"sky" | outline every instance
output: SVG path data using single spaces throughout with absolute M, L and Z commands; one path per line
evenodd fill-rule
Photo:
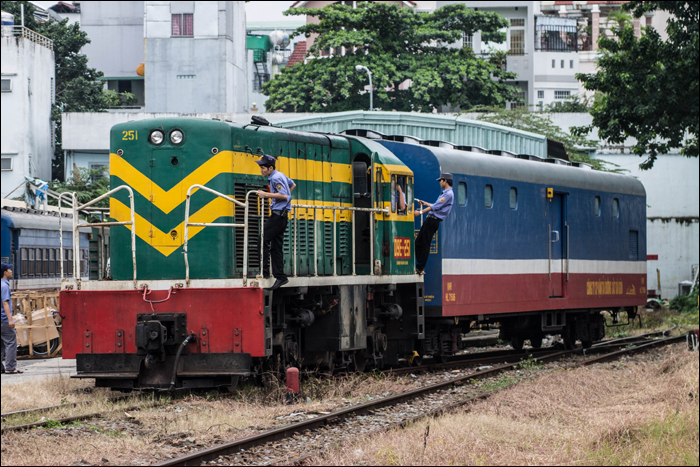
M 245 4 L 246 12 L 246 19 L 249 21 L 280 21 L 299 20 L 299 17 L 286 17 L 281 13 L 290 8 L 294 1 L 251 1 Z M 59 2 L 56 0 L 54 1 L 33 1 L 32 3 L 39 5 L 43 8 L 47 8 Z

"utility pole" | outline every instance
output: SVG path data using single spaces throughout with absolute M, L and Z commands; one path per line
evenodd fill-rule
M 368 75 L 369 79 L 370 93 L 370 106 L 369 110 L 373 112 L 373 93 L 372 76 L 371 71 L 365 66 L 361 65 L 357 65 L 355 68 L 358 72 L 362 71 L 366 71 Z

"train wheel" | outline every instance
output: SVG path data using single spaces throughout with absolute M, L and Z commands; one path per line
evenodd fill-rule
M 349 367 L 350 371 L 358 373 L 364 373 L 366 369 L 367 364 L 367 360 L 366 356 L 362 353 L 357 352 L 353 356 L 352 361 Z
M 562 331 L 562 335 L 561 336 L 564 342 L 565 350 L 572 350 L 576 348 L 576 336 L 575 327 L 572 325 L 566 325 Z
M 530 338 L 531 346 L 535 349 L 539 349 L 543 346 L 542 345 L 543 336 L 539 335 Z
M 588 349 L 592 347 L 593 343 L 593 341 L 591 340 L 584 340 L 586 341 L 582 341 L 582 345 L 583 349 Z

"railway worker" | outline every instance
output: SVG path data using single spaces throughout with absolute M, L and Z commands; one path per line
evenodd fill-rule
M 425 220 L 417 237 L 415 242 L 416 262 L 416 273 L 420 275 L 425 274 L 424 270 L 430 253 L 430 245 L 433 237 L 438 230 L 440 223 L 448 216 L 453 204 L 453 189 L 452 191 L 453 177 L 451 173 L 442 173 L 438 179 L 442 192 L 435 203 L 431 204 L 419 199 L 419 204 L 427 208 L 414 211 L 414 218 L 426 213 L 430 213 Z
M 397 181 L 396 188 L 396 198 L 397 210 L 400 212 L 406 212 L 406 196 L 403 190 L 402 186 L 404 182 L 404 178 L 400 176 Z
M 260 166 L 261 174 L 269 180 L 270 193 L 260 190 L 256 194 L 261 198 L 272 198 L 271 208 L 272 214 L 264 225 L 262 253 L 263 261 L 263 277 L 270 278 L 270 255 L 272 258 L 272 272 L 276 280 L 271 289 L 276 290 L 288 283 L 288 277 L 284 274 L 283 253 L 283 241 L 288 221 L 287 214 L 290 210 L 293 189 L 296 187 L 295 183 L 284 174 L 276 170 L 276 158 L 265 154 L 261 159 L 255 162 Z
M 9 279 L 13 277 L 12 264 L 1 263 L 2 276 L 1 285 L 1 297 L 2 301 L 1 322 L 2 355 L 0 359 L 3 374 L 19 374 L 23 372 L 16 368 L 17 342 L 17 338 L 15 330 L 15 324 L 12 314 L 12 305 Z

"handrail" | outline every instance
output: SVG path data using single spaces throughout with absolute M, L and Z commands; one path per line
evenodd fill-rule
M 79 227 L 120 225 L 131 226 L 131 241 L 134 287 L 137 288 L 137 277 L 135 247 L 136 244 L 134 195 L 132 188 L 126 185 L 122 185 L 81 206 L 77 206 L 77 199 L 73 206 L 73 241 L 74 259 L 73 263 L 74 277 L 77 282 L 80 282 L 79 241 Z M 114 193 L 121 190 L 127 190 L 129 193 L 131 222 L 109 222 L 89 223 L 79 224 L 78 211 L 83 211 L 88 207 L 104 199 L 109 197 Z
M 370 229 L 371 233 L 370 244 L 370 275 L 374 275 L 374 248 L 375 238 L 374 219 L 375 213 L 381 213 L 388 215 L 390 212 L 389 208 L 382 209 L 374 208 L 365 208 L 334 206 L 321 206 L 292 204 L 292 208 L 294 212 L 295 226 L 297 218 L 296 213 L 297 209 L 314 209 L 314 257 L 315 261 L 314 268 L 314 275 L 318 276 L 318 269 L 317 252 L 318 248 L 317 241 L 318 239 L 316 225 L 316 210 L 349 211 L 353 212 L 353 222 L 352 226 L 354 239 L 354 213 L 358 211 L 361 212 L 370 212 Z M 337 223 L 336 221 L 337 217 L 334 211 L 333 220 L 333 276 L 337 276 L 337 260 L 336 249 Z M 296 245 L 297 229 L 295 227 L 294 231 L 294 265 L 294 277 L 297 277 L 296 264 Z M 353 275 L 355 275 L 355 258 L 356 250 L 353 244 L 352 251 Z
M 188 189 L 186 199 L 186 207 L 184 229 L 184 245 L 183 247 L 186 271 L 186 285 L 190 286 L 188 251 L 188 235 L 190 226 L 211 227 L 231 227 L 233 228 L 244 227 L 244 241 L 247 246 L 248 228 L 247 218 L 248 216 L 248 202 L 244 203 L 221 193 L 201 185 L 195 184 Z M 233 203 L 245 208 L 245 224 L 225 223 L 190 223 L 189 219 L 190 203 L 192 192 L 196 188 L 206 191 Z M 246 266 L 244 262 L 244 281 L 246 278 Z
M 60 210 L 64 195 L 70 196 L 72 199 L 72 205 L 68 205 L 73 208 L 77 203 L 77 192 L 64 192 L 58 195 L 59 223 L 60 252 L 60 272 L 61 282 L 64 278 L 64 273 L 63 240 L 62 218 L 62 214 Z

